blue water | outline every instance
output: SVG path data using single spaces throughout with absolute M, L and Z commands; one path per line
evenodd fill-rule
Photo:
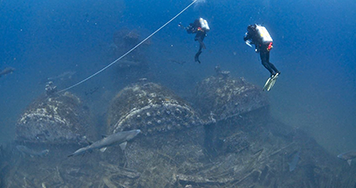
M 271 101 L 272 115 L 283 122 L 296 128 L 304 129 L 316 138 L 318 142 L 331 152 L 336 153 L 356 148 L 356 120 L 356 51 L 353 45 L 356 40 L 356 0 L 319 0 L 315 1 L 301 0 L 288 1 L 266 0 L 245 1 L 227 0 L 208 0 L 191 7 L 170 24 L 150 39 L 149 65 L 155 81 L 168 86 L 182 97 L 189 96 L 189 92 L 198 82 L 214 73 L 214 67 L 219 64 L 223 70 L 230 70 L 233 77 L 244 77 L 249 81 L 262 87 L 269 74 L 260 63 L 258 55 L 242 41 L 247 25 L 255 23 L 264 24 L 274 39 L 274 48 L 271 52 L 271 60 L 282 73 L 274 88 L 268 94 Z M 176 1 L 172 0 L 115 0 L 96 1 L 92 0 L 60 1 L 56 0 L 46 1 L 4 0 L 0 2 L 0 69 L 9 66 L 16 68 L 14 73 L 0 78 L 0 143 L 9 142 L 13 139 L 16 120 L 29 104 L 44 92 L 44 85 L 40 82 L 45 78 L 55 76 L 67 71 L 75 71 L 73 78 L 60 85 L 60 89 L 70 86 L 112 62 L 116 58 L 108 56 L 108 47 L 113 41 L 113 34 L 123 28 L 135 29 L 144 38 L 161 26 L 190 3 L 189 0 Z M 126 81 L 122 81 L 113 67 L 83 84 L 70 90 L 91 103 L 95 115 L 103 115 L 112 95 L 125 86 Z M 193 57 L 199 46 L 193 39 L 195 35 L 189 35 L 176 25 L 180 22 L 186 26 L 198 17 L 203 17 L 208 20 L 211 30 L 205 40 L 206 48 L 200 57 L 202 64 L 195 63 Z M 102 88 L 96 93 L 86 97 L 84 93 L 96 87 Z M 188 62 L 183 65 L 172 63 L 170 59 Z

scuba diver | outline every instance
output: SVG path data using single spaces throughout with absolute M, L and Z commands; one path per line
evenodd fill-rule
M 250 25 L 247 27 L 247 31 L 248 31 L 245 35 L 244 40 L 248 46 L 252 47 L 251 44 L 254 44 L 256 53 L 260 53 L 260 55 L 261 61 L 264 67 L 269 71 L 271 75 L 270 78 L 275 80 L 281 72 L 277 70 L 277 69 L 269 60 L 270 55 L 270 51 L 273 47 L 273 41 L 270 35 L 265 27 L 260 25 L 254 24 L 255 25 Z
M 205 45 L 203 42 L 204 38 L 206 37 L 207 33 L 210 29 L 208 24 L 206 20 L 202 18 L 201 18 L 194 20 L 194 23 L 190 23 L 189 26 L 185 27 L 180 24 L 177 26 L 181 27 L 186 30 L 188 34 L 192 34 L 196 33 L 195 38 L 194 40 L 199 42 L 200 46 L 198 51 L 195 55 L 195 62 L 197 62 L 201 63 L 199 59 L 200 54 L 202 53 L 202 49 L 206 49 Z

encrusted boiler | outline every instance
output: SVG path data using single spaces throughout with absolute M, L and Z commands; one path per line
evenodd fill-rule
M 229 71 L 220 71 L 219 66 L 216 69 L 217 74 L 214 76 L 205 79 L 198 84 L 197 85 L 194 92 L 194 98 L 193 102 L 196 109 L 199 109 L 204 120 L 209 122 L 214 121 L 218 121 L 223 120 L 249 112 L 256 110 L 260 108 L 268 106 L 268 100 L 266 95 L 262 91 L 262 89 L 252 84 L 247 82 L 242 78 L 235 79 L 229 77 Z
M 16 141 L 21 143 L 44 144 L 66 144 L 77 143 L 87 136 L 91 134 L 90 131 L 93 130 L 93 124 L 91 123 L 90 116 L 88 109 L 83 106 L 82 103 L 78 97 L 68 92 L 61 94 L 54 94 L 40 97 L 27 107 L 25 111 L 20 117 L 16 125 Z
M 108 123 L 107 132 L 111 134 L 120 131 L 135 129 L 141 129 L 143 134 L 151 134 L 179 130 L 200 125 L 201 121 L 194 111 L 186 102 L 164 87 L 155 83 L 145 82 L 141 82 L 125 88 L 114 98 L 109 109 L 108 116 Z

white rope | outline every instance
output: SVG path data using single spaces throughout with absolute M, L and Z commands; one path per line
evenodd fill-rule
M 60 91 L 58 92 L 63 92 L 73 88 L 87 81 L 95 76 L 99 74 L 113 65 L 130 53 L 137 48 L 146 41 L 158 32 L 175 19 L 185 11 L 191 6 L 199 0 L 194 0 L 193 2 L 186 7 L 176 15 L 163 25 L 147 37 L 120 57 L 115 60 L 111 63 L 100 70 L 91 75 L 90 76 L 75 84 Z

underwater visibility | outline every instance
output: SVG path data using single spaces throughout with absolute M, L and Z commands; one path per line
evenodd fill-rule
M 356 187 L 356 163 L 351 162 L 356 158 L 356 115 L 356 67 L 354 63 L 356 51 L 349 47 L 356 38 L 354 26 L 356 2 L 351 0 L 312 2 L 306 0 L 281 2 L 272 0 L 242 1 L 228 0 L 204 0 L 162 1 L 132 0 L 105 1 L 83 0 L 63 3 L 57 0 L 33 2 L 15 0 L 0 2 L 2 27 L 1 42 L 0 91 L 0 187 L 82 187 L 117 188 L 121 187 L 184 188 L 255 188 L 259 187 L 274 188 L 319 188 Z

